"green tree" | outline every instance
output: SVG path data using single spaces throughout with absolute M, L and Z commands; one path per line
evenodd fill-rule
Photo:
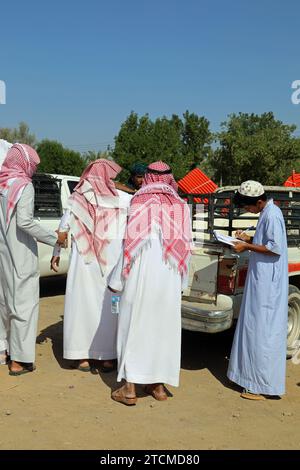
M 209 128 L 210 123 L 205 117 L 196 115 L 195 113 L 190 114 L 187 110 L 182 117 L 184 117 L 183 136 L 183 153 L 191 166 L 199 166 L 208 159 L 211 151 L 211 144 L 213 139 L 213 135 Z
M 137 114 L 133 112 L 131 113 L 122 125 L 118 134 L 115 138 L 115 146 L 112 155 L 115 161 L 116 161 L 127 171 L 135 161 L 140 161 L 146 163 L 150 161 L 151 148 L 150 146 L 152 129 L 153 125 L 147 114 L 139 119 Z
M 115 147 L 112 153 L 113 158 L 127 171 L 133 163 L 137 161 L 143 162 L 147 164 L 157 160 L 163 160 L 171 166 L 174 174 L 177 179 L 183 177 L 191 168 L 191 166 L 199 164 L 207 159 L 209 154 L 212 135 L 209 129 L 209 122 L 203 117 L 199 117 L 195 114 L 191 114 L 187 111 L 183 116 L 183 121 L 179 116 L 173 115 L 170 119 L 164 116 L 152 122 L 147 114 L 139 118 L 137 114 L 132 112 L 121 126 L 119 133 L 115 139 Z M 125 171 L 122 175 L 126 175 Z
M 175 178 L 179 179 L 185 174 L 187 165 L 184 160 L 182 155 L 181 130 L 182 127 L 176 121 L 175 115 L 172 119 L 168 119 L 165 117 L 156 119 L 153 125 L 151 140 L 151 157 L 148 162 L 161 160 L 170 165 L 174 174 Z
M 216 149 L 210 159 L 210 163 L 214 170 L 215 180 L 225 185 L 241 184 L 239 182 L 249 179 L 259 180 L 264 185 L 281 185 L 291 173 L 293 168 L 298 170 L 300 162 L 300 140 L 292 135 L 297 126 L 287 125 L 275 118 L 272 111 L 261 115 L 242 113 L 230 115 L 227 122 L 222 123 L 222 130 L 218 135 L 220 147 Z
M 85 162 L 82 158 L 80 153 L 63 147 L 63 145 L 56 141 L 44 140 L 39 143 L 37 147 L 37 151 L 40 156 L 41 162 L 38 168 L 38 172 L 44 172 L 58 174 L 65 174 L 77 176 L 80 176 L 83 171 L 85 167 Z
M 17 142 L 27 144 L 33 147 L 35 147 L 36 143 L 36 138 L 34 134 L 30 134 L 29 130 L 29 126 L 24 122 L 20 122 L 18 128 L 0 128 L 0 139 L 3 139 L 9 141 L 7 142 L 15 143 Z

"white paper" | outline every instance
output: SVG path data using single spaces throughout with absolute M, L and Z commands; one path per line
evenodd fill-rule
M 226 244 L 232 246 L 234 246 L 234 243 L 240 242 L 244 243 L 244 241 L 239 239 L 235 237 L 230 236 L 219 233 L 218 232 L 214 230 L 213 233 L 215 237 L 218 241 Z

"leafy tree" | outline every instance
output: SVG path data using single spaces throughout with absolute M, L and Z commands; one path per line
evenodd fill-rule
M 151 152 L 150 143 L 151 139 L 150 136 L 153 125 L 148 116 L 146 115 L 139 119 L 136 113 L 132 112 L 121 126 L 118 136 L 115 139 L 115 147 L 112 153 L 113 158 L 123 167 L 128 170 L 135 161 L 140 161 L 145 163 L 149 162 Z
M 205 117 L 196 115 L 195 113 L 190 114 L 188 110 L 184 113 L 183 140 L 183 153 L 190 164 L 190 165 L 197 166 L 204 162 L 210 154 L 211 149 L 210 145 L 213 139 L 213 136 L 209 128 L 209 121 Z
M 85 162 L 82 158 L 80 153 L 63 147 L 63 145 L 56 141 L 44 140 L 39 143 L 37 147 L 37 151 L 40 156 L 41 162 L 38 168 L 38 172 L 43 172 L 59 174 L 65 174 L 77 176 L 80 176 L 83 171 L 85 167 Z
M 115 139 L 115 147 L 112 153 L 113 158 L 123 167 L 128 170 L 133 163 L 137 161 L 148 164 L 157 160 L 163 160 L 171 166 L 174 174 L 177 179 L 181 178 L 188 172 L 192 165 L 198 164 L 205 161 L 208 157 L 210 149 L 210 144 L 212 140 L 212 135 L 209 129 L 209 122 L 203 117 L 199 117 L 195 114 L 191 114 L 187 111 L 183 116 L 183 121 L 179 116 L 174 115 L 169 119 L 164 116 L 152 122 L 147 114 L 139 118 L 137 114 L 132 112 L 121 126 L 119 133 Z M 122 174 L 126 175 L 126 171 Z
M 187 165 L 184 160 L 182 154 L 181 126 L 175 125 L 176 117 L 169 120 L 165 117 L 156 119 L 153 125 L 151 140 L 151 157 L 148 162 L 162 160 L 170 165 L 176 178 L 180 178 L 185 174 Z
M 24 122 L 20 122 L 18 128 L 0 128 L 0 139 L 3 139 L 8 141 L 9 142 L 14 143 L 18 142 L 27 144 L 33 147 L 35 147 L 36 143 L 36 138 L 34 134 L 30 134 L 29 130 L 29 126 Z
M 238 184 L 242 181 L 249 179 L 259 180 L 264 185 L 282 185 L 283 181 L 291 174 L 293 168 L 297 170 L 300 166 L 300 139 L 293 136 L 296 126 L 285 124 L 275 118 L 272 111 L 261 115 L 242 113 L 230 115 L 227 122 L 222 123 L 222 131 L 218 134 L 220 146 L 213 154 L 210 159 L 210 163 L 214 170 L 215 180 L 225 185 Z

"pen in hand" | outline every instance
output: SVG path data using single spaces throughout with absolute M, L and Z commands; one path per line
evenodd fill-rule
M 242 231 L 241 233 L 246 233 L 250 231 L 254 230 L 257 228 L 254 226 L 250 226 L 252 227 L 249 227 Z
M 254 230 L 255 230 L 256 227 L 252 226 L 250 227 L 249 227 L 244 230 L 239 230 L 235 232 L 235 237 L 238 238 L 239 238 L 244 241 L 249 241 L 250 237 L 247 234 L 247 232 Z M 242 235 L 245 235 L 245 237 L 242 237 Z

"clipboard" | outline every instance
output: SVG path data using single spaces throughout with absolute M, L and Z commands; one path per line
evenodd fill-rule
M 217 241 L 226 244 L 230 246 L 234 246 L 234 244 L 238 242 L 245 243 L 244 241 L 235 237 L 230 236 L 222 234 L 214 230 L 213 229 L 213 234 Z

